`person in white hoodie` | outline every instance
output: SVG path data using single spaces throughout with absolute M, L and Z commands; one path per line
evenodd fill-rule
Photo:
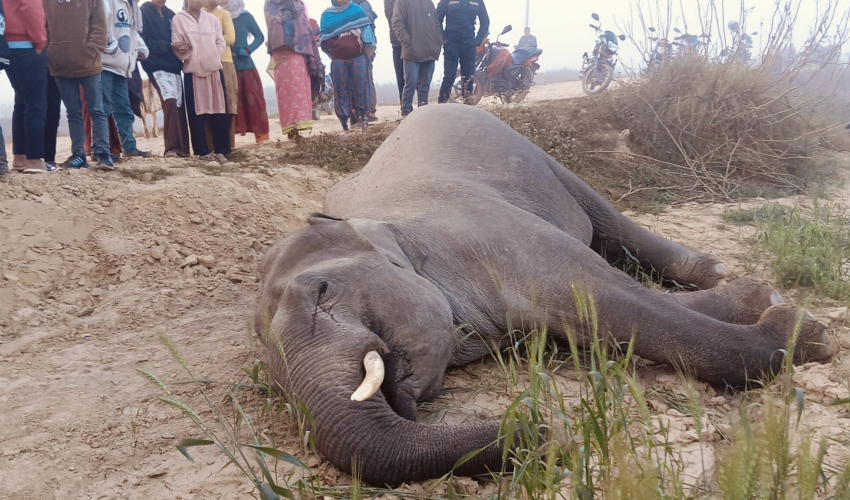
M 104 105 L 107 115 L 112 114 L 119 132 L 124 157 L 150 156 L 150 152 L 138 150 L 133 133 L 133 126 L 135 119 L 129 100 L 128 78 L 132 75 L 138 61 L 143 61 L 149 54 L 148 49 L 141 37 L 142 21 L 138 0 L 104 0 L 105 14 L 108 32 L 108 44 L 101 57 L 103 68 L 101 75 Z

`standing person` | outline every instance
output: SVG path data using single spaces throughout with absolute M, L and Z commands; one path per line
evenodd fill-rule
M 311 80 L 316 71 L 322 71 L 321 63 L 318 59 L 317 43 L 303 0 L 266 0 L 264 10 L 268 33 L 268 48 L 271 54 L 269 69 L 273 74 L 281 128 L 283 133 L 293 140 L 298 138 L 301 131 L 312 130 L 312 93 Z
M 3 0 L 5 17 L 5 36 L 9 49 L 9 58 L 10 64 L 7 71 L 15 94 L 12 131 L 13 141 L 13 168 L 24 173 L 41 173 L 51 170 L 44 161 L 44 139 L 47 103 L 47 55 L 44 51 L 47 40 L 44 8 L 40 0 Z
M 143 22 L 142 37 L 149 50 L 149 55 L 141 64 L 148 75 L 152 87 L 158 93 L 162 103 L 163 121 L 164 156 L 169 157 L 187 157 L 190 153 L 189 136 L 181 74 L 183 64 L 177 57 L 172 49 L 172 21 L 175 15 L 165 4 L 167 0 L 152 0 L 140 6 Z
M 265 39 L 263 34 L 253 16 L 244 10 L 244 0 L 229 0 L 225 8 L 231 16 L 235 31 L 235 42 L 231 48 L 233 59 L 233 63 L 237 77 L 238 96 L 237 111 L 235 123 L 235 132 L 243 136 L 247 133 L 254 133 L 256 144 L 261 144 L 269 140 L 269 124 L 262 82 L 252 59 L 251 54 L 261 46 Z M 249 44 L 249 35 L 253 38 Z
M 326 42 L 348 38 L 353 35 L 343 35 L 354 30 L 359 30 L 363 54 L 353 58 L 343 59 L 333 59 L 331 65 L 331 77 L 333 82 L 335 97 L 335 111 L 345 133 L 349 133 L 349 120 L 353 119 L 365 132 L 368 121 L 367 117 L 371 104 L 371 93 L 370 80 L 371 68 L 370 57 L 374 49 L 376 42 L 371 20 L 362 8 L 348 0 L 332 0 L 332 5 L 322 13 L 320 27 L 320 39 L 324 48 Z
M 137 0 L 104 0 L 104 9 L 108 32 L 108 44 L 102 55 L 103 72 L 101 73 L 105 112 L 114 118 L 120 137 L 124 157 L 149 157 L 151 152 L 138 150 L 133 131 L 135 116 L 131 106 L 128 82 L 139 60 L 144 61 L 150 52 L 141 37 L 143 21 Z M 98 169 L 109 169 L 104 166 L 99 166 Z
M 392 28 L 402 47 L 401 57 L 403 61 L 405 81 L 402 102 L 402 117 L 407 116 L 413 109 L 413 97 L 416 92 L 418 99 L 418 106 L 428 105 L 428 95 L 436 61 L 439 57 L 441 44 L 441 34 L 436 22 L 436 12 L 432 0 L 397 0 L 394 10 Z
M 384 0 L 384 10 L 390 29 L 390 38 L 392 49 L 393 62 L 398 89 L 399 97 L 399 102 L 401 104 L 404 86 L 404 75 L 403 62 L 401 58 L 402 47 L 395 34 L 392 28 L 392 19 L 396 0 Z
M 227 113 L 230 117 L 229 130 L 229 139 L 231 147 L 235 147 L 235 122 L 238 109 L 238 79 L 233 61 L 231 48 L 236 39 L 235 28 L 231 16 L 226 10 L 219 8 L 224 0 L 204 0 L 204 10 L 217 18 L 221 25 L 223 37 L 226 45 L 225 50 L 221 56 L 222 70 L 224 77 L 224 87 L 226 98 Z M 207 133 L 208 141 L 212 141 L 212 131 L 208 129 Z
M 444 46 L 444 77 L 440 90 L 438 102 L 443 103 L 447 102 L 456 77 L 459 61 L 461 70 L 462 86 L 465 95 L 472 92 L 475 64 L 476 49 L 488 34 L 489 28 L 489 18 L 485 7 L 484 0 L 440 0 L 437 10 L 438 21 L 442 34 Z M 477 16 L 480 24 L 477 36 L 474 29 Z M 442 27 L 445 19 L 445 28 Z
M 368 120 L 371 122 L 377 121 L 377 97 L 376 86 L 374 80 L 374 60 L 377 55 L 373 52 L 370 57 L 370 74 L 371 96 L 371 107 L 370 105 Z M 374 11 L 369 1 L 370 0 L 353 0 L 351 1 L 362 8 L 366 14 L 372 21 L 371 26 L 374 32 L 376 29 L 375 21 L 379 17 Z
M 192 147 L 195 154 L 206 160 L 214 160 L 224 164 L 227 160 L 224 156 L 231 152 L 231 145 L 229 139 L 229 118 L 227 113 L 221 57 L 226 48 L 220 21 L 216 17 L 202 9 L 204 0 L 186 0 L 186 9 L 176 14 L 172 21 L 172 47 L 177 57 L 183 61 L 184 83 L 184 92 Z M 206 136 L 207 124 L 211 132 L 215 153 L 211 155 Z
M 48 169 L 53 169 L 57 168 L 56 155 L 56 146 L 61 110 L 61 98 L 55 78 L 48 74 L 47 88 L 46 117 L 44 137 L 45 149 L 45 154 L 44 159 Z
M 66 110 L 72 145 L 72 155 L 67 162 L 69 168 L 88 168 L 84 144 L 85 139 L 80 88 L 82 87 L 86 103 L 92 119 L 93 134 L 98 166 L 112 168 L 113 162 L 109 153 L 107 115 L 104 110 L 101 74 L 102 70 L 101 53 L 107 45 L 107 32 L 103 0 L 78 0 L 73 3 L 68 2 L 48 1 L 44 4 L 49 35 L 48 48 L 48 64 L 50 72 L 54 77 Z
M 2 1 L 0 1 L 0 24 L 4 29 L 0 31 L 0 72 L 8 68 L 10 55 L 10 50 L 4 35 L 5 31 L 5 19 Z M 8 183 L 9 175 L 8 163 L 4 137 L 2 129 L 0 127 L 0 183 Z

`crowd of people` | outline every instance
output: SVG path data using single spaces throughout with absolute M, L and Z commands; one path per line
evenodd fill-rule
M 183 0 L 182 9 L 176 13 L 159 0 L 35 0 L 0 0 L 0 71 L 5 70 L 14 90 L 12 170 L 33 174 L 54 171 L 59 165 L 55 159 L 60 106 L 64 102 L 72 147 L 71 156 L 62 164 L 68 168 L 89 168 L 89 155 L 97 170 L 111 170 L 121 157 L 147 157 L 152 153 L 138 149 L 132 127 L 144 101 L 139 64 L 162 102 L 164 155 L 170 157 L 195 156 L 224 163 L 235 144 L 235 135 L 254 134 L 257 144 L 269 140 L 269 123 L 261 79 L 251 55 L 265 43 L 271 57 L 268 72 L 273 77 L 282 132 L 293 140 L 312 127 L 314 103 L 325 90 L 325 70 L 319 50 L 331 57 L 330 73 L 334 92 L 334 111 L 346 133 L 354 126 L 365 129 L 375 116 L 377 102 L 373 71 L 377 42 L 375 22 L 378 17 L 368 0 L 333 0 L 317 22 L 309 15 L 303 0 L 265 0 L 264 10 L 267 38 L 242 0 Z M 483 0 L 440 0 L 436 8 L 431 0 L 384 0 L 384 12 L 388 21 L 402 117 L 412 112 L 414 95 L 419 106 L 426 105 L 436 62 L 443 51 L 445 76 L 438 100 L 446 102 L 460 64 L 465 90 L 471 90 L 476 48 L 487 33 L 489 22 Z M 0 129 L 0 181 L 8 181 L 9 166 Z M 476 35 L 475 18 L 481 23 Z

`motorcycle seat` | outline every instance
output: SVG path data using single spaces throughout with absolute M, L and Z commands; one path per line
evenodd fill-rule
M 536 55 L 542 54 L 542 50 L 535 47 L 524 47 L 515 50 L 512 54 L 512 61 L 513 65 L 522 65 L 526 61 L 532 57 Z

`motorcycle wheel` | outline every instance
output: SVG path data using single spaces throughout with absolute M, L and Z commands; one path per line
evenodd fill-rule
M 597 95 L 607 89 L 613 79 L 613 68 L 607 64 L 600 64 L 593 62 L 582 75 L 582 91 L 588 95 Z M 605 73 L 600 75 L 600 72 Z
M 473 93 L 467 97 L 465 103 L 462 97 L 461 79 L 459 75 L 453 85 L 452 90 L 449 96 L 449 103 L 463 103 L 475 106 L 477 106 L 483 97 L 484 91 L 481 79 L 477 73 L 474 77 L 474 84 Z
M 522 78 L 524 82 L 530 85 L 533 85 L 534 72 L 529 68 L 525 67 L 522 71 Z M 514 102 L 518 104 L 526 98 L 530 91 L 530 86 L 529 88 L 520 92 L 516 94 Z

